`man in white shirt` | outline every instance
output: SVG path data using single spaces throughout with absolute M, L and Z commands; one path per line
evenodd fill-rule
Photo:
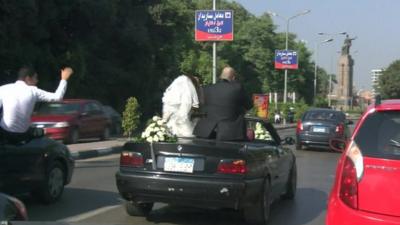
M 0 134 L 3 140 L 5 139 L 11 143 L 16 143 L 29 140 L 34 134 L 35 130 L 30 128 L 31 123 L 30 120 L 36 101 L 42 101 L 46 102 L 53 101 L 57 101 L 62 99 L 65 93 L 67 86 L 67 81 L 74 71 L 69 67 L 61 68 L 61 80 L 56 91 L 53 93 L 42 90 L 36 87 L 38 80 L 38 76 L 34 69 L 30 67 L 22 67 L 18 73 L 18 80 L 14 83 L 4 85 L 0 87 L 0 106 L 3 112 L 0 123 Z

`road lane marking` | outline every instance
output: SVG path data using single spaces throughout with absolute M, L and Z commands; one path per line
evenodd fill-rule
M 114 205 L 110 206 L 107 206 L 100 208 L 84 213 L 74 216 L 59 220 L 59 222 L 64 222 L 68 223 L 77 222 L 93 217 L 100 214 L 105 213 L 114 209 L 122 207 L 122 205 Z

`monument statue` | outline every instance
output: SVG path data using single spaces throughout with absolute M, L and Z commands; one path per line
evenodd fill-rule
M 344 55 L 349 55 L 351 44 L 352 46 L 352 41 L 356 39 L 356 37 L 352 38 L 349 38 L 349 35 L 347 34 L 343 44 L 341 54 Z

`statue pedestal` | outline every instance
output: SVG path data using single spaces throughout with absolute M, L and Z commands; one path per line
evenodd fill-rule
M 353 102 L 353 69 L 354 61 L 351 56 L 352 55 L 346 54 L 340 56 L 338 64 L 338 81 L 336 94 L 337 98 L 337 108 L 343 109 L 344 110 L 348 110 L 352 108 Z

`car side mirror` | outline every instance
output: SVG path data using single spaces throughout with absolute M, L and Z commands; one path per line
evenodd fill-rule
M 295 144 L 295 140 L 291 137 L 285 137 L 283 140 L 282 144 L 288 145 L 292 145 Z
M 334 150 L 339 152 L 343 152 L 345 150 L 346 146 L 346 142 L 342 139 L 330 139 L 329 144 L 330 148 Z

